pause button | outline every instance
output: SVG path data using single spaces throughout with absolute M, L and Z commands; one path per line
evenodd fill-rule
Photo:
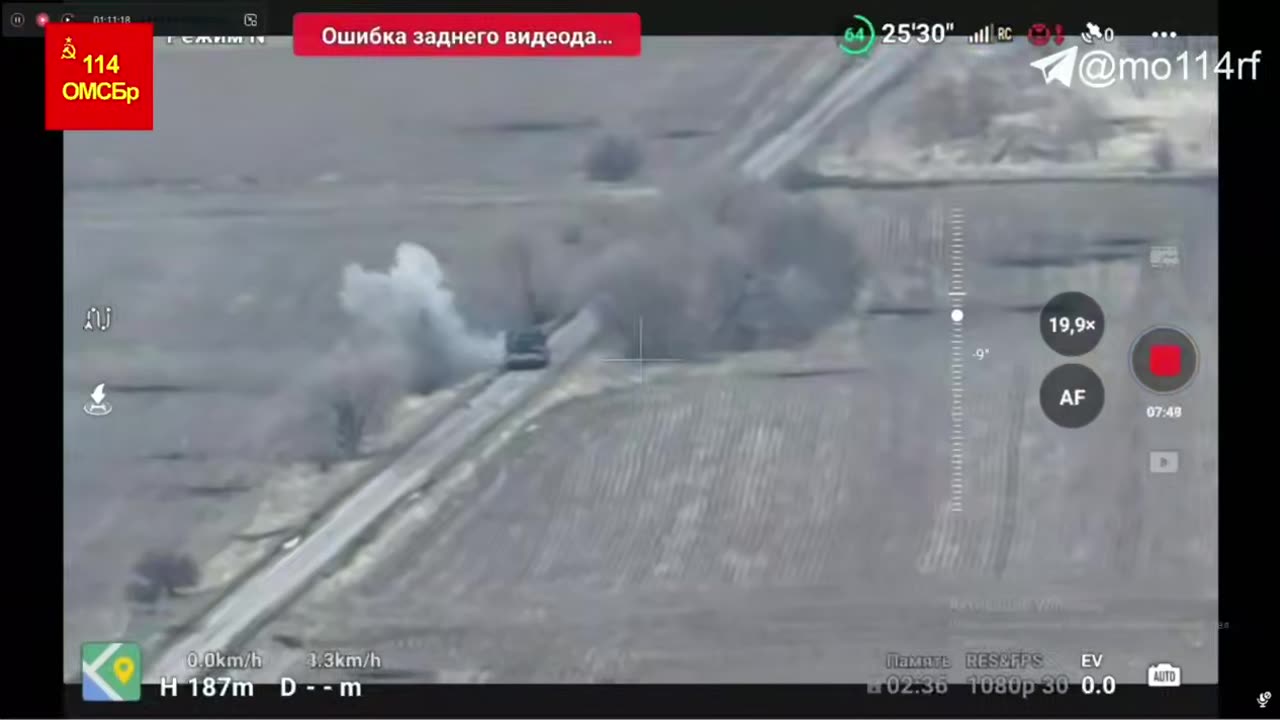
M 1049 419 L 1059 426 L 1072 429 L 1086 426 L 1098 417 L 1104 405 L 1105 393 L 1102 381 L 1094 371 L 1082 364 L 1065 364 L 1054 369 L 1045 377 L 1040 389 L 1040 403 L 1043 411 Z

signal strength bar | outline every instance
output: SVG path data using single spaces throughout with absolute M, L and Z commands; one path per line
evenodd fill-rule
M 993 25 L 989 24 L 976 32 L 970 35 L 968 41 L 971 44 L 990 44 L 995 42 L 995 33 Z

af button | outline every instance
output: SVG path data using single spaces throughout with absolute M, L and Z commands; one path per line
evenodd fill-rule
M 1104 405 L 1105 393 L 1102 381 L 1094 371 L 1082 364 L 1065 364 L 1054 369 L 1045 377 L 1040 389 L 1040 403 L 1043 411 L 1049 419 L 1059 426 L 1072 429 L 1081 428 L 1094 421 L 1100 414 Z

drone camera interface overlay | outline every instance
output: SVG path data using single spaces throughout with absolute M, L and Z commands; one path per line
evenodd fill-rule
M 896 712 L 890 702 L 927 703 L 932 714 L 1076 712 L 1216 714 L 1227 684 L 1228 615 L 1220 474 L 1219 230 L 1228 226 L 1218 163 L 1228 84 L 1260 83 L 1262 59 L 1190 22 L 1142 31 L 1103 12 L 1058 24 L 946 15 L 900 23 L 886 7 L 842 10 L 829 32 L 670 31 L 670 13 L 510 15 L 269 13 L 238 12 L 239 34 L 195 35 L 154 19 L 151 129 L 62 132 L 62 679 L 73 715 L 128 701 L 143 714 L 184 714 L 183 703 L 243 714 L 532 712 L 499 696 L 561 686 L 567 708 L 578 686 L 737 685 L 763 707 L 782 706 L 764 687 L 828 713 Z M 6 8 L 6 43 L 71 47 L 86 18 Z M 1266 713 L 1268 688 L 1231 684 L 1233 701 Z M 86 28 L 74 61 L 97 52 Z

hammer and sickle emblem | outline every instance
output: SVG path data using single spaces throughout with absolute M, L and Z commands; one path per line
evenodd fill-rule
M 62 51 L 61 58 L 63 60 L 76 60 L 76 51 L 74 46 L 72 43 L 72 38 L 67 37 Z

